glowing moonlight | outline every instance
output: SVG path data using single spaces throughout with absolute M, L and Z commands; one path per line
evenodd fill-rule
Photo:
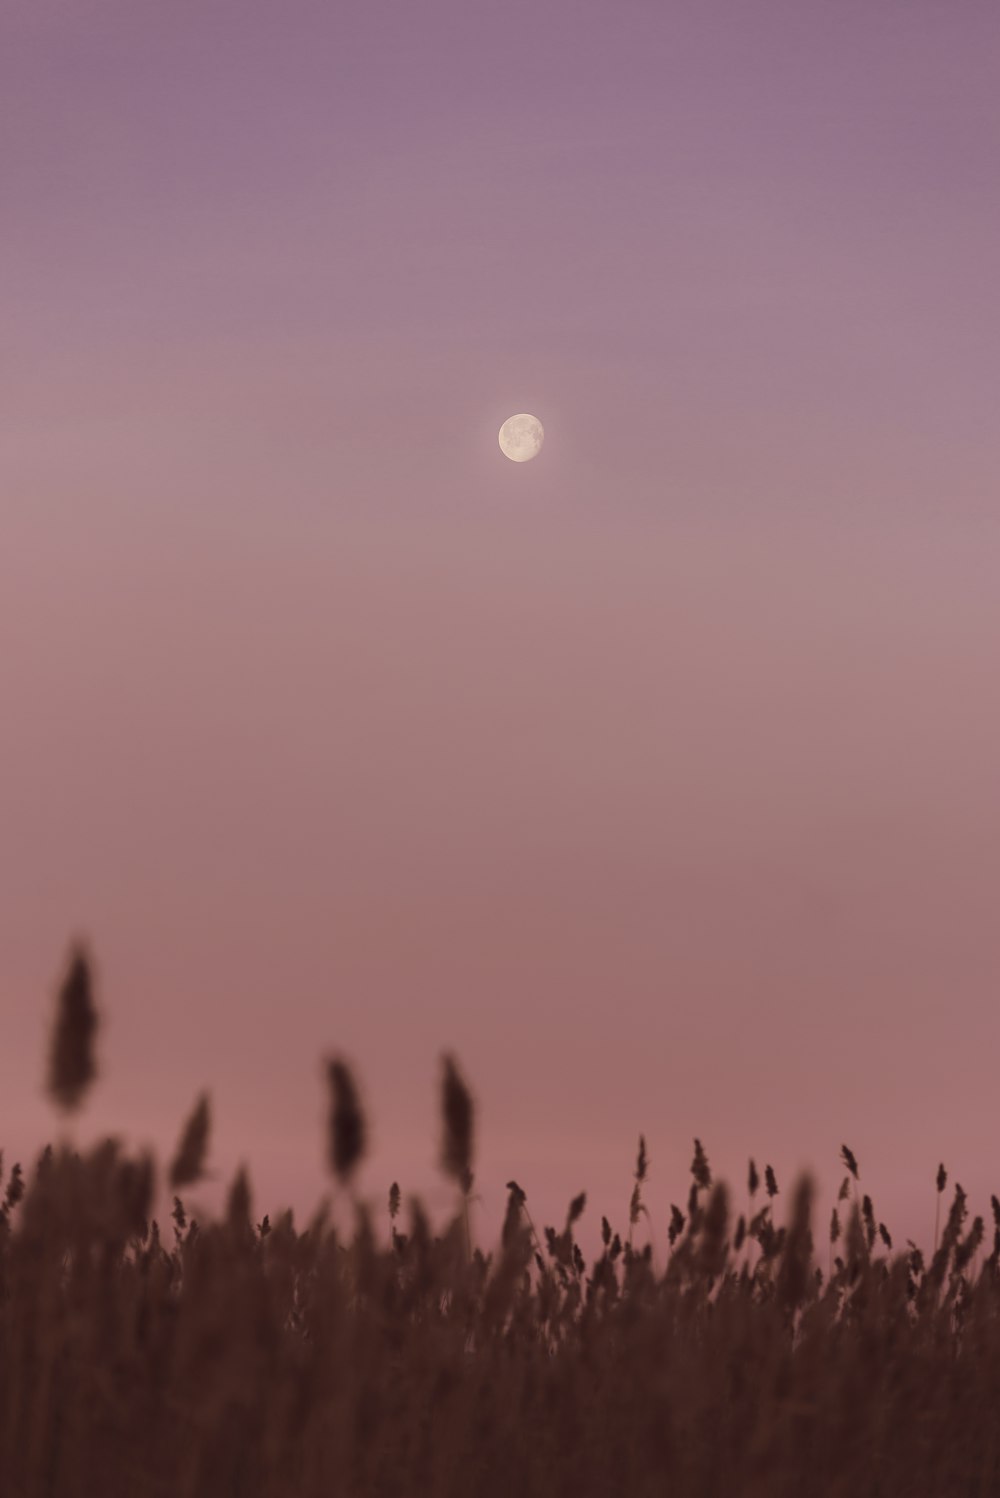
M 516 462 L 524 462 L 536 457 L 541 449 L 544 438 L 544 430 L 541 422 L 534 416 L 525 412 L 511 416 L 503 424 L 499 433 L 499 446 L 506 457 Z

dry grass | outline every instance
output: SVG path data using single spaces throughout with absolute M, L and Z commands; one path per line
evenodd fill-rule
M 170 1244 L 150 1217 L 157 1171 L 150 1157 L 130 1158 L 110 1139 L 89 1153 L 45 1150 L 26 1183 L 18 1166 L 7 1175 L 0 1214 L 0 1492 L 13 1498 L 319 1498 L 328 1495 L 583 1498 L 599 1495 L 944 1498 L 1000 1494 L 1000 1201 L 993 1199 L 993 1252 L 980 1263 L 986 1228 L 979 1217 L 970 1226 L 960 1185 L 929 1264 L 914 1246 L 897 1253 L 869 1198 L 849 1200 L 861 1169 L 845 1146 L 848 1174 L 831 1217 L 825 1271 L 814 1260 L 812 1181 L 795 1183 L 787 1223 L 774 1220 L 778 1181 L 765 1167 L 766 1202 L 754 1210 L 760 1175 L 750 1162 L 748 1211 L 734 1220 L 729 1193 L 696 1140 L 686 1210 L 672 1206 L 667 1267 L 654 1271 L 651 1250 L 632 1247 L 649 1162 L 640 1139 L 625 1239 L 603 1219 L 601 1256 L 588 1264 L 573 1237 L 586 1197 L 572 1199 L 563 1229 L 535 1232 L 524 1191 L 512 1180 L 501 1241 L 490 1254 L 469 1250 L 467 1203 L 473 1168 L 473 1103 L 452 1059 L 444 1060 L 441 1163 L 456 1183 L 455 1220 L 436 1236 L 418 1199 L 410 1200 L 405 1232 L 398 1184 L 387 1192 L 388 1247 L 379 1247 L 368 1209 L 358 1202 L 353 1236 L 341 1239 L 322 1214 L 300 1232 L 289 1214 L 253 1223 L 248 1175 L 238 1172 L 221 1221 L 196 1224 L 176 1197 Z M 54 1097 L 77 1102 L 94 1070 L 89 978 L 74 967 L 71 989 L 88 1004 L 61 999 L 49 1078 Z M 347 1185 L 367 1137 L 357 1089 L 345 1062 L 330 1062 L 330 1169 Z M 203 1096 L 183 1131 L 169 1178 L 176 1188 L 200 1177 L 208 1145 L 209 1105 Z

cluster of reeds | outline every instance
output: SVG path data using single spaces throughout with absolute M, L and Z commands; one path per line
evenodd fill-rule
M 512 1179 L 500 1241 L 488 1254 L 472 1244 L 468 1211 L 474 1167 L 474 1106 L 454 1059 L 446 1057 L 441 1081 L 442 1167 L 456 1183 L 456 1213 L 436 1234 L 419 1199 L 403 1204 L 398 1183 L 387 1192 L 388 1240 L 383 1246 L 370 1206 L 355 1198 L 352 1234 L 337 1233 L 324 1208 L 300 1231 L 289 1212 L 255 1222 L 247 1173 L 238 1171 L 219 1221 L 192 1221 L 179 1192 L 202 1178 L 210 1144 L 210 1099 L 198 1098 L 167 1173 L 175 1198 L 169 1235 L 150 1217 L 158 1172 L 151 1156 L 129 1157 L 113 1139 L 82 1155 L 67 1146 L 43 1151 L 27 1181 L 19 1165 L 9 1171 L 0 1209 L 0 1491 L 14 1498 L 175 1498 L 318 1498 L 322 1495 L 674 1495 L 904 1495 L 908 1498 L 1000 1493 L 1000 1202 L 993 1197 L 993 1249 L 986 1257 L 983 1219 L 966 1226 L 966 1196 L 958 1185 L 929 1263 L 914 1244 L 899 1252 L 862 1188 L 857 1158 L 844 1146 L 845 1175 L 821 1266 L 813 1236 L 813 1182 L 795 1182 L 785 1222 L 776 1221 L 776 1173 L 749 1163 L 747 1209 L 737 1214 L 696 1139 L 687 1200 L 671 1207 L 666 1267 L 655 1269 L 651 1245 L 635 1246 L 650 1158 L 640 1137 L 625 1237 L 603 1218 L 600 1253 L 589 1263 L 575 1235 L 587 1198 L 573 1196 L 562 1228 L 535 1229 L 524 1190 Z M 51 1054 L 50 1091 L 61 1107 L 76 1107 L 93 1075 L 96 1025 L 88 965 L 79 955 L 62 990 Z M 330 1169 L 347 1188 L 365 1149 L 366 1123 L 350 1067 L 341 1057 L 328 1062 Z

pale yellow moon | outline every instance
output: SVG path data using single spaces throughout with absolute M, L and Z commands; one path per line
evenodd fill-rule
M 499 446 L 506 457 L 516 462 L 525 462 L 535 457 L 541 449 L 544 438 L 544 429 L 537 417 L 527 413 L 520 413 L 512 416 L 503 423 L 499 433 Z

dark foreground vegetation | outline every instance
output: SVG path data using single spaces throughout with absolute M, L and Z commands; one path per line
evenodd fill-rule
M 467 1221 L 473 1162 L 473 1105 L 453 1061 L 444 1060 L 442 1166 L 456 1182 L 456 1214 L 436 1236 L 418 1200 L 402 1208 L 396 1184 L 387 1193 L 388 1237 L 361 1202 L 350 1239 L 337 1234 L 323 1211 L 302 1231 L 289 1215 L 253 1222 L 247 1177 L 237 1174 L 221 1221 L 189 1221 L 180 1192 L 202 1176 L 211 1125 L 208 1098 L 198 1100 L 167 1174 L 175 1209 L 165 1228 L 150 1218 L 157 1178 L 150 1157 L 129 1158 L 112 1139 L 87 1154 L 46 1149 L 26 1181 L 17 1165 L 5 1175 L 0 1223 L 0 1494 L 21 1498 L 330 1498 L 334 1495 L 583 1498 L 599 1495 L 939 1498 L 1000 1494 L 1000 1205 L 994 1197 L 993 1250 L 986 1258 L 982 1218 L 969 1224 L 959 1185 L 928 1263 L 912 1244 L 898 1252 L 862 1189 L 857 1161 L 845 1146 L 841 1196 L 816 1248 L 811 1181 L 796 1183 L 783 1226 L 774 1220 L 778 1183 L 767 1166 L 762 1183 L 752 1162 L 739 1216 L 696 1140 L 690 1188 L 669 1221 L 669 1259 L 661 1273 L 637 1240 L 645 1221 L 646 1144 L 640 1140 L 628 1221 L 618 1231 L 602 1220 L 602 1254 L 587 1263 L 574 1237 L 586 1200 L 574 1198 L 561 1228 L 536 1232 L 523 1191 L 511 1181 L 502 1239 L 488 1255 L 471 1246 Z M 95 1019 L 86 960 L 76 956 L 60 993 L 48 1088 L 63 1108 L 76 1106 L 94 1074 Z M 330 1061 L 330 1167 L 346 1193 L 365 1144 L 365 1124 L 348 1066 Z

